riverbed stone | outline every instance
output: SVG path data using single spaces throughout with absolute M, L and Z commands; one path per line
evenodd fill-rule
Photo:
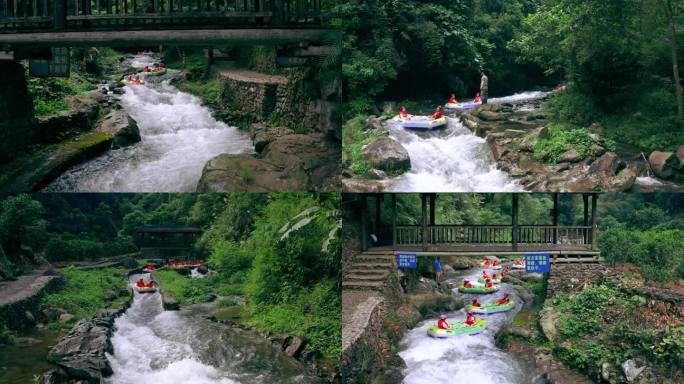
M 659 177 L 665 179 L 669 179 L 673 177 L 679 170 L 680 165 L 679 160 L 676 155 L 672 152 L 667 152 L 655 151 L 650 154 L 649 159 L 649 163 L 654 173 Z
M 583 157 L 582 156 L 576 149 L 572 148 L 571 149 L 561 154 L 558 159 L 559 162 L 566 162 L 575 163 L 581 161 Z
M 561 318 L 559 313 L 550 305 L 545 305 L 543 309 L 539 313 L 540 318 L 539 322 L 543 332 L 546 337 L 549 341 L 554 341 L 558 337 L 559 333 L 558 327 L 559 327 Z
M 628 383 L 632 383 L 636 381 L 643 371 L 644 371 L 645 367 L 638 367 L 636 363 L 633 359 L 628 359 L 621 365 L 623 372 Z
M 306 339 L 302 337 L 298 336 L 293 336 L 290 340 L 287 347 L 285 349 L 286 354 L 291 357 L 298 358 L 303 350 L 306 344 Z
M 588 173 L 593 174 L 597 174 L 599 173 L 613 175 L 615 174 L 618 168 L 619 164 L 619 159 L 617 154 L 613 152 L 608 152 L 604 154 L 591 164 Z
M 123 110 L 115 110 L 106 115 L 97 129 L 100 132 L 104 132 L 110 134 L 113 138 L 112 145 L 112 149 L 116 149 L 134 144 L 141 140 L 140 132 L 136 121 Z
M 278 138 L 295 133 L 292 130 L 286 127 L 273 127 L 265 123 L 255 123 L 250 125 L 250 135 L 255 147 L 256 153 L 261 153 L 266 147 L 269 144 Z
M 385 139 L 380 139 L 366 146 L 363 150 L 363 158 L 371 163 L 374 168 L 380 169 L 386 171 L 404 171 L 410 169 L 411 165 L 411 162 L 408 151 L 398 142 L 390 138 L 383 138 Z

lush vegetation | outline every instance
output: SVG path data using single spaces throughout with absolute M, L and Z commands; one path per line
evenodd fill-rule
M 172 271 L 159 270 L 155 273 L 164 288 L 182 303 L 209 301 L 211 294 L 222 296 L 222 305 L 229 305 L 231 295 L 243 295 L 247 302 L 242 319 L 262 329 L 304 336 L 309 339 L 309 346 L 318 350 L 334 365 L 340 358 L 341 307 L 339 286 L 340 256 L 338 233 L 340 227 L 339 194 L 247 194 L 54 194 L 9 196 L 0 202 L 0 242 L 8 257 L 0 258 L 16 272 L 21 272 L 23 263 L 30 267 L 41 261 L 33 255 L 45 249 L 46 258 L 55 261 L 90 260 L 135 251 L 133 234 L 141 225 L 195 226 L 203 229 L 203 233 L 195 245 L 194 254 L 208 260 L 208 265 L 218 273 L 202 279 L 190 279 Z M 67 288 L 46 298 L 43 305 L 56 305 L 80 317 L 88 315 L 105 306 L 104 293 L 126 283 L 120 270 L 103 270 L 83 272 L 68 267 L 63 271 L 68 281 Z
M 668 323 L 672 315 L 665 310 L 649 306 L 645 297 L 627 294 L 617 287 L 609 285 L 589 286 L 575 295 L 563 293 L 556 295 L 553 300 L 553 307 L 561 313 L 560 336 L 550 344 L 555 353 L 563 362 L 584 372 L 591 377 L 600 377 L 603 362 L 618 368 L 628 358 L 640 358 L 651 363 L 661 376 L 681 378 L 684 373 L 681 369 L 684 365 L 684 327 L 670 327 L 657 324 Z
M 117 306 L 122 300 L 126 300 L 127 296 L 119 298 L 119 291 L 126 288 L 127 284 L 124 268 L 108 268 L 92 270 L 79 270 L 74 267 L 68 267 L 60 270 L 66 281 L 65 287 L 58 292 L 48 294 L 41 299 L 41 308 L 60 308 L 75 317 L 66 323 L 70 324 L 79 319 L 93 316 L 99 309 Z M 65 325 L 57 321 L 53 326 L 59 327 Z M 109 293 L 115 299 L 111 300 L 106 299 Z
M 519 60 L 538 64 L 547 73 L 564 80 L 568 89 L 555 98 L 548 107 L 557 119 L 580 127 L 599 122 L 605 127 L 605 134 L 617 141 L 629 143 L 643 150 L 671 150 L 684 141 L 681 125 L 684 121 L 684 107 L 681 100 L 677 101 L 677 84 L 680 74 L 674 71 L 675 60 L 681 61 L 684 53 L 680 43 L 684 37 L 684 6 L 681 2 L 666 0 L 661 1 L 541 0 L 536 2 L 536 10 L 525 17 L 517 33 L 508 46 L 520 54 Z
M 363 159 L 362 154 L 363 148 L 379 139 L 389 137 L 388 133 L 385 131 L 374 130 L 366 131 L 366 116 L 359 116 L 347 122 L 343 128 L 343 139 L 342 162 L 350 167 L 352 171 L 359 175 L 366 175 L 372 168 L 371 163 Z
M 534 11 L 536 2 L 528 0 L 498 1 L 458 0 L 454 1 L 387 0 L 348 0 L 342 9 L 346 22 L 343 46 L 344 54 L 343 72 L 350 115 L 372 111 L 376 100 L 396 100 L 417 96 L 445 98 L 451 93 L 456 93 L 459 99 L 472 98 L 479 89 L 479 72 L 483 69 L 489 74 L 492 94 L 501 95 L 547 83 L 540 68 L 535 65 L 516 61 L 516 54 L 507 48 L 507 44 L 517 33 L 525 16 Z
M 593 136 L 587 129 L 583 128 L 575 129 L 561 125 L 552 125 L 548 127 L 548 137 L 539 140 L 534 148 L 534 154 L 536 158 L 546 162 L 556 163 L 562 154 L 572 149 L 578 152 L 582 159 L 588 156 L 599 156 L 604 150 L 615 151 L 615 142 L 609 139 L 601 139 L 597 136 Z

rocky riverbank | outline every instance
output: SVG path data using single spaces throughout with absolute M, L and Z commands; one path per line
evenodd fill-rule
M 111 81 L 106 87 L 101 84 L 92 83 L 92 87 L 99 87 L 82 95 L 66 97 L 69 110 L 52 115 L 34 118 L 32 129 L 41 133 L 33 143 L 39 145 L 31 154 L 22 156 L 3 166 L 3 177 L 0 181 L 0 191 L 10 192 L 25 191 L 37 191 L 43 188 L 69 168 L 94 158 L 111 149 L 115 149 L 134 144 L 141 139 L 137 124 L 121 107 L 117 99 L 117 94 L 123 93 L 124 84 L 119 81 Z M 123 66 L 119 70 L 124 71 Z

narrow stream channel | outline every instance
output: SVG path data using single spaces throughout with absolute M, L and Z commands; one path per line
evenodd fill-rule
M 139 384 L 144 383 L 167 384 L 211 384 L 302 383 L 307 384 L 322 383 L 322 379 L 307 375 L 303 366 L 283 354 L 268 341 L 252 334 L 218 324 L 195 315 L 191 310 L 163 311 L 159 293 L 145 294 L 136 293 L 133 304 L 115 323 L 115 331 L 111 340 L 114 348 L 114 355 L 108 355 L 114 374 L 105 381 L 109 384 Z M 130 281 L 134 282 L 141 277 L 148 279 L 148 275 L 132 275 Z
M 222 153 L 236 154 L 254 152 L 253 145 L 247 134 L 213 118 L 209 109 L 204 106 L 198 97 L 176 90 L 168 78 L 158 82 L 149 81 L 144 85 L 126 85 L 120 99 L 121 106 L 138 124 L 142 140 L 131 146 L 110 151 L 90 161 L 71 168 L 46 187 L 45 192 L 194 192 L 204 166 L 208 160 Z M 130 65 L 137 69 L 153 63 L 154 59 L 148 56 L 131 59 Z
M 475 135 L 456 118 L 449 118 L 448 126 L 444 129 L 432 132 L 418 132 L 403 129 L 399 124 L 388 122 L 388 127 L 391 137 L 407 149 L 411 160 L 411 170 L 397 178 L 386 180 L 384 183 L 388 191 L 416 192 L 472 192 L 476 191 L 499 192 L 507 192 L 522 191 L 523 189 L 516 181 L 504 172 L 497 169 L 488 145 L 484 139 Z M 490 104 L 514 103 L 516 110 L 525 111 L 534 110 L 532 105 L 525 102 L 539 99 L 546 96 L 546 92 L 526 92 L 510 96 L 490 99 Z
M 482 303 L 492 302 L 508 292 L 511 298 L 516 301 L 516 307 L 511 311 L 490 315 L 477 315 L 487 321 L 487 327 L 485 331 L 474 336 L 462 335 L 444 339 L 437 339 L 427 336 L 427 328 L 436 323 L 436 318 L 422 322 L 404 337 L 400 343 L 399 355 L 405 362 L 407 366 L 405 373 L 404 384 L 439 383 L 520 384 L 535 384 L 539 382 L 536 370 L 529 362 L 513 354 L 502 351 L 495 346 L 494 336 L 500 327 L 510 322 L 523 306 L 516 290 L 510 284 L 502 283 L 499 291 L 491 294 L 481 295 L 458 293 L 468 304 L 474 296 Z M 465 277 L 476 282 L 483 269 L 477 268 L 465 271 L 457 277 L 449 280 L 458 285 Z M 461 322 L 465 320 L 465 310 L 447 313 L 449 323 Z

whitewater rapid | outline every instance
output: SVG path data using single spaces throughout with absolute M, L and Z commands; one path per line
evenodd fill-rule
M 180 91 L 170 84 L 170 78 L 155 82 L 150 80 L 144 85 L 128 85 L 124 87 L 124 94 L 120 96 L 120 102 L 124 110 L 137 122 L 141 136 L 141 141 L 131 146 L 109 151 L 93 160 L 73 167 L 51 183 L 45 190 L 52 192 L 72 191 L 77 192 L 194 192 L 205 164 L 212 158 L 221 154 L 254 153 L 253 145 L 248 135 L 237 128 L 215 120 L 207 107 L 203 106 L 200 98 Z M 154 62 L 149 56 L 142 56 L 131 61 L 132 66 L 139 68 Z
M 449 118 L 447 128 L 430 132 L 420 132 L 403 129 L 398 123 L 390 121 L 387 126 L 391 138 L 397 141 L 408 151 L 411 162 L 411 170 L 401 176 L 384 181 L 386 189 L 390 191 L 413 192 L 512 192 L 523 191 L 522 186 L 507 174 L 497 169 L 489 147 L 485 140 L 475 135 L 456 118 Z M 547 92 L 525 92 L 510 96 L 490 99 L 488 103 L 495 104 L 513 103 L 515 111 L 530 111 L 534 109 L 532 101 L 545 97 Z
M 435 324 L 437 319 L 422 322 L 401 340 L 399 355 L 406 364 L 404 383 L 409 384 L 459 383 L 496 384 L 535 384 L 540 380 L 532 367 L 514 355 L 498 349 L 495 344 L 494 336 L 500 327 L 510 322 L 523 306 L 517 291 L 510 284 L 502 283 L 499 292 L 486 295 L 479 295 L 458 293 L 468 304 L 474 296 L 482 303 L 495 301 L 505 293 L 509 293 L 511 299 L 516 300 L 516 307 L 511 311 L 486 316 L 477 315 L 487 321 L 487 330 L 474 336 L 462 335 L 444 339 L 436 339 L 427 336 L 427 328 Z M 475 282 L 482 270 L 475 269 L 452 281 L 458 285 L 465 277 Z M 447 313 L 449 323 L 461 322 L 465 320 L 465 311 Z
M 111 339 L 114 353 L 107 355 L 114 374 L 105 380 L 107 384 L 139 384 L 143 383 L 166 384 L 252 384 L 268 382 L 292 384 L 297 383 L 320 383 L 319 379 L 305 375 L 303 368 L 277 350 L 267 341 L 209 321 L 188 311 L 163 311 L 160 294 L 136 294 L 131 307 L 115 321 L 115 330 Z M 150 275 L 132 275 L 131 282 L 140 277 L 148 279 Z

